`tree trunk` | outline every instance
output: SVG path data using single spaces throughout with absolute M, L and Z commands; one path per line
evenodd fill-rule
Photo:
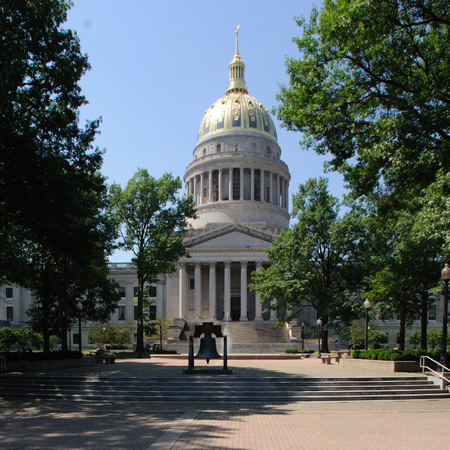
M 401 302 L 400 309 L 400 321 L 399 338 L 399 342 L 398 342 L 400 350 L 404 350 L 405 348 L 406 323 L 406 300 L 402 300 Z
M 421 295 L 421 339 L 420 348 L 423 350 L 427 350 L 427 333 L 428 311 L 428 292 L 424 290 Z
M 143 312 L 144 285 L 145 284 L 144 277 L 138 273 L 138 293 L 137 316 L 137 338 L 136 353 L 143 353 L 145 349 L 144 348 L 144 332 L 143 321 L 144 317 Z
M 321 345 L 321 352 L 325 353 L 329 353 L 328 340 L 328 329 L 326 326 L 328 322 L 328 318 L 323 316 L 322 321 L 322 326 L 321 331 L 322 335 L 321 340 L 322 338 Z

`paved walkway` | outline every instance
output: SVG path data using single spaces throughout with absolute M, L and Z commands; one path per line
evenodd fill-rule
M 269 450 L 308 449 L 422 449 L 428 447 L 435 449 L 450 449 L 450 400 L 329 402 L 301 402 L 289 404 L 190 404 L 162 405 L 158 403 L 100 403 L 45 401 L 9 401 L 0 401 L 0 445 L 2 449 L 57 449 L 126 449 L 218 450 L 265 449 Z M 338 364 L 322 365 L 319 360 L 313 358 L 304 360 L 230 360 L 229 365 L 235 376 L 358 377 L 384 375 L 406 375 L 401 373 L 391 374 L 365 370 L 350 369 Z M 58 371 L 59 375 L 144 376 L 179 377 L 188 361 L 153 357 L 145 360 L 118 360 L 115 365 L 99 365 L 89 368 Z M 207 365 L 202 361 L 196 361 L 196 367 Z M 221 365 L 221 361 L 211 361 L 210 365 Z

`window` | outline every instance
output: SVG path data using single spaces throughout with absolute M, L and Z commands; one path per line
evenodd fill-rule
M 133 290 L 133 294 L 134 298 L 137 298 L 138 294 L 138 287 L 134 287 Z
M 134 320 L 137 321 L 138 319 L 138 307 L 136 304 L 134 307 Z
M 76 334 L 73 334 L 73 344 L 74 344 L 78 345 L 80 342 L 80 336 L 77 332 Z
M 11 299 L 9 298 L 13 298 L 13 288 L 11 287 L 7 287 L 6 290 L 6 298 Z
M 436 320 L 437 307 L 436 305 L 432 305 L 428 313 L 428 319 L 431 320 Z
M 6 320 L 9 321 L 13 321 L 13 307 L 11 306 L 7 306 L 6 309 Z
M 217 144 L 216 149 L 217 153 L 220 153 L 221 151 L 221 144 Z
M 152 285 L 148 287 L 148 293 L 149 297 L 156 297 L 157 295 L 157 287 Z
M 191 290 L 195 289 L 195 280 L 194 278 L 190 278 L 190 288 Z
M 149 308 L 149 320 L 156 320 L 156 305 L 150 305 Z
M 118 316 L 120 321 L 126 320 L 126 313 L 125 315 L 126 310 L 125 306 L 119 306 L 118 311 Z
M 126 288 L 123 286 L 119 286 L 119 293 L 121 298 L 127 297 L 126 296 Z

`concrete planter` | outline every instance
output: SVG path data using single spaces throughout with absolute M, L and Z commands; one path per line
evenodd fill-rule
M 95 358 L 85 358 L 81 359 L 54 360 L 40 361 L 6 361 L 7 372 L 31 372 L 62 369 L 71 368 L 93 366 L 96 364 Z
M 372 360 L 364 359 L 342 358 L 340 364 L 343 366 L 353 368 L 360 368 L 372 370 L 377 370 L 383 372 L 419 372 L 421 371 L 419 362 L 415 361 L 392 361 Z

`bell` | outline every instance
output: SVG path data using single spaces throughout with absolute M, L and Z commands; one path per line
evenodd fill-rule
M 208 365 L 210 359 L 221 359 L 221 357 L 218 353 L 216 347 L 216 339 L 210 336 L 206 336 L 200 339 L 200 348 L 196 358 L 202 359 L 206 359 Z

